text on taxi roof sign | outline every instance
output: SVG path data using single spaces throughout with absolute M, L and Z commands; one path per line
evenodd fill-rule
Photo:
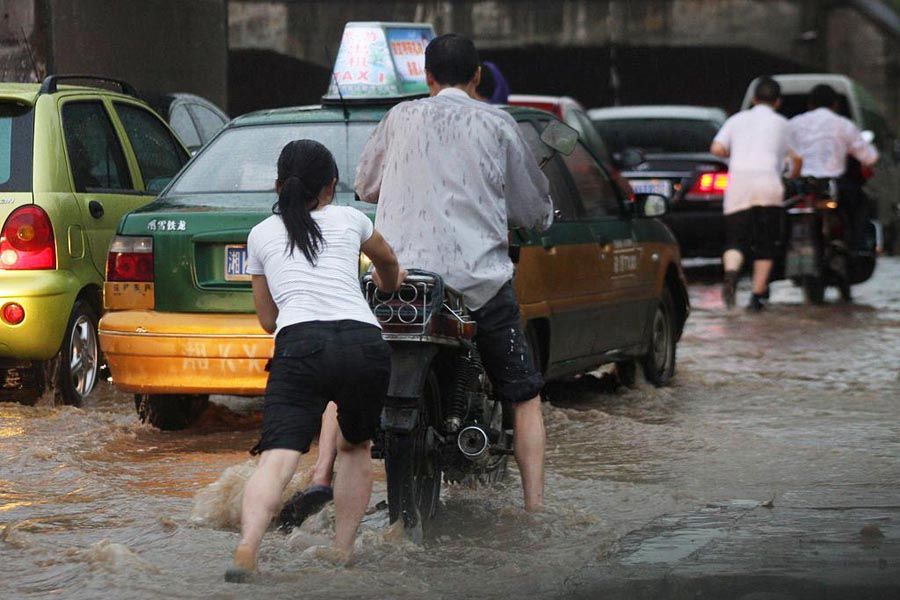
M 341 94 L 346 100 L 403 97 L 427 94 L 424 65 L 425 47 L 435 36 L 434 29 L 430 24 L 412 23 L 373 23 L 351 22 L 345 26 L 341 44 L 334 67 L 334 74 L 326 96 L 327 100 L 337 100 Z

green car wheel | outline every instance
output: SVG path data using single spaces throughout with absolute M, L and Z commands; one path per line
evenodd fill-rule
M 56 396 L 64 405 L 81 406 L 85 397 L 92 391 L 98 379 L 100 367 L 97 328 L 98 318 L 92 307 L 84 300 L 76 300 L 66 330 L 62 348 L 58 357 L 58 367 L 56 381 Z

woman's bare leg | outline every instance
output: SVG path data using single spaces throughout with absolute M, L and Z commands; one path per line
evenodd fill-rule
M 294 474 L 300 458 L 300 452 L 284 449 L 272 449 L 262 453 L 256 470 L 246 484 L 242 501 L 241 540 L 235 553 L 235 566 L 251 571 L 255 570 L 258 550 L 263 536 L 269 525 L 275 512 L 281 507 L 281 498 L 284 490 Z
M 312 477 L 312 484 L 331 487 L 337 453 L 339 430 L 337 419 L 337 405 L 333 402 L 329 402 L 323 415 L 318 444 L 318 454 Z
M 372 487 L 371 441 L 355 444 L 348 442 L 338 431 L 338 471 L 334 488 L 334 499 L 336 515 L 335 535 L 332 547 L 347 559 L 352 552 L 358 527 L 370 500 Z

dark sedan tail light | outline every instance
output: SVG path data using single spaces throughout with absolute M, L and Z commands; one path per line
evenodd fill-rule
M 115 236 L 110 247 L 107 264 L 107 281 L 132 282 L 152 282 L 154 278 L 153 238 L 141 236 Z
M 701 173 L 697 176 L 691 189 L 689 194 L 708 195 L 723 195 L 729 183 L 729 175 L 727 171 L 713 171 Z

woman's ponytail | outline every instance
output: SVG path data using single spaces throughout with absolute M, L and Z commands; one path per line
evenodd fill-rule
M 338 170 L 332 154 L 321 144 L 312 140 L 296 140 L 287 144 L 283 149 L 278 161 L 278 181 L 280 188 L 278 199 L 273 207 L 273 212 L 281 216 L 288 235 L 288 251 L 292 257 L 295 248 L 299 248 L 310 263 L 315 265 L 317 257 L 323 246 L 324 240 L 320 228 L 310 212 L 317 208 L 321 191 L 338 177 Z

